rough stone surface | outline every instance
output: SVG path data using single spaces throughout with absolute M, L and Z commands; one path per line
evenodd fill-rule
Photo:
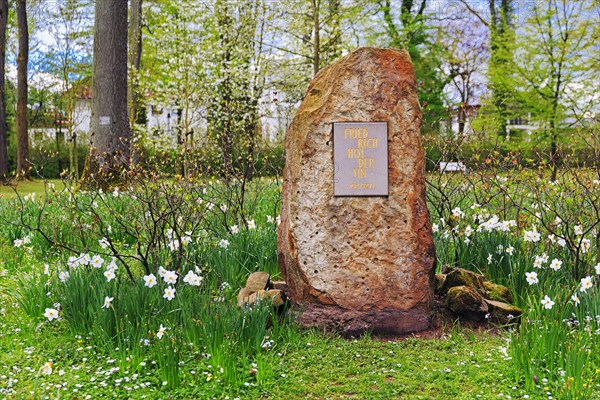
M 278 307 L 283 306 L 285 302 L 285 297 L 284 292 L 278 289 L 270 289 L 272 290 L 268 290 L 265 294 L 266 297 L 271 297 L 273 306 Z
M 287 289 L 288 288 L 286 283 L 284 282 L 286 281 L 273 281 L 271 282 L 271 286 L 273 289 L 277 289 L 283 291 L 281 292 L 285 292 Z
M 245 287 L 253 293 L 267 288 L 269 284 L 270 276 L 267 272 L 254 272 L 248 277 L 247 282 Z
M 484 281 L 483 285 L 486 291 L 486 298 L 488 299 L 506 303 L 513 303 L 513 296 L 508 287 L 502 285 L 496 284 L 490 281 Z
M 488 311 L 488 304 L 481 294 L 473 288 L 468 286 L 456 286 L 449 289 L 447 295 L 447 307 L 456 314 L 467 319 L 474 320 L 482 320 Z
M 446 276 L 442 289 L 442 293 L 446 293 L 450 288 L 458 286 L 468 286 L 476 290 L 483 295 L 485 294 L 485 290 L 483 284 L 484 279 L 482 275 L 476 273 L 465 269 L 459 268 L 453 268 Z
M 250 305 L 254 305 L 257 301 L 265 296 L 266 292 L 265 290 L 260 290 L 256 292 L 251 294 L 248 298 L 248 300 L 244 303 Z
M 518 320 L 522 313 L 521 309 L 517 307 L 503 302 L 491 300 L 486 299 L 485 301 L 488 306 L 491 316 L 494 320 L 504 324 L 510 322 L 514 322 Z
M 248 289 L 249 288 L 243 287 L 238 294 L 237 298 L 237 302 L 239 308 L 240 307 L 248 302 L 249 297 L 253 292 Z
M 310 84 L 305 97 L 285 136 L 286 162 L 283 187 L 281 221 L 278 234 L 278 252 L 279 264 L 294 301 L 303 304 L 302 322 L 306 325 L 337 328 L 346 333 L 357 334 L 368 328 L 375 332 L 396 334 L 423 330 L 429 327 L 432 302 L 435 252 L 429 214 L 425 204 L 424 156 L 420 138 L 421 110 L 418 101 L 412 62 L 407 52 L 389 49 L 360 48 L 319 72 Z M 333 186 L 334 176 L 332 122 L 358 122 L 388 121 L 388 164 L 389 195 L 385 197 L 334 197 Z
M 443 289 L 445 280 L 446 278 L 446 274 L 435 274 L 434 278 L 435 286 L 435 293 L 441 293 Z

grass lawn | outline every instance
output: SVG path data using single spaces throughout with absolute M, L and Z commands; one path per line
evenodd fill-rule
M 32 180 L 30 181 L 22 181 L 18 182 L 16 188 L 20 195 L 25 195 L 31 193 L 43 193 L 45 190 L 45 185 L 43 180 Z M 0 185 L 0 196 L 13 197 L 15 193 L 12 186 Z M 48 182 L 54 184 L 57 190 L 61 190 L 64 186 L 63 181 L 59 180 L 48 180 Z
M 302 332 L 289 343 L 273 347 L 274 356 L 281 361 L 256 366 L 256 371 L 240 371 L 245 382 L 235 387 L 220 382 L 219 373 L 210 367 L 200 349 L 191 349 L 180 355 L 180 387 L 171 391 L 164 387 L 155 360 L 130 357 L 125 349 L 107 354 L 97 350 L 87 338 L 74 335 L 59 324 L 33 323 L 12 306 L 5 295 L 0 320 L 0 397 L 41 399 L 46 398 L 139 398 L 160 399 L 165 398 L 316 399 L 339 398 L 374 399 L 457 399 L 524 398 L 525 393 L 511 375 L 510 362 L 504 359 L 499 348 L 507 344 L 502 337 L 453 329 L 441 339 L 407 339 L 400 341 L 386 341 L 368 337 L 351 341 L 311 331 Z M 47 362 L 52 362 L 52 373 L 47 376 L 38 371 Z M 529 398 L 548 398 L 541 386 L 538 395 L 529 392 Z

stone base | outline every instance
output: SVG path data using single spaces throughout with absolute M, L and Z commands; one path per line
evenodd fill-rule
M 344 309 L 337 306 L 314 303 L 304 303 L 299 318 L 301 325 L 307 328 L 314 327 L 338 332 L 347 337 L 357 337 L 367 332 L 371 332 L 376 335 L 400 335 L 423 331 L 431 328 L 432 318 L 431 313 L 426 306 L 414 308 L 406 311 L 390 309 L 352 310 Z

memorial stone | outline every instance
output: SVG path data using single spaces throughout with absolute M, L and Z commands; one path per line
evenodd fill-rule
M 384 334 L 401 334 L 427 329 L 431 321 L 435 256 L 432 231 L 425 199 L 425 163 L 420 137 L 421 110 L 419 105 L 412 63 L 407 52 L 390 49 L 360 48 L 320 71 L 310 84 L 305 97 L 285 136 L 286 164 L 284 171 L 281 219 L 278 234 L 278 259 L 294 302 L 301 304 L 303 325 L 335 328 L 350 336 L 367 330 Z

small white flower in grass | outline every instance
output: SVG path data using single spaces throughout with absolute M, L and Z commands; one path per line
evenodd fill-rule
M 581 252 L 584 254 L 588 253 L 591 248 L 591 242 L 590 240 L 586 238 L 582 238 L 581 243 Z
M 500 243 L 497 247 L 497 254 L 502 254 L 504 250 L 504 246 L 501 244 Z
M 267 223 L 274 223 L 274 219 L 273 216 L 269 215 L 267 215 Z
M 539 241 L 541 237 L 540 235 L 537 231 L 535 225 L 531 231 L 524 231 L 524 241 L 527 242 L 534 242 L 534 243 Z
M 505 251 L 506 251 L 507 254 L 512 255 L 513 255 L 513 254 L 515 250 L 513 246 L 508 246 L 510 247 L 507 247 Z
M 491 264 L 493 260 L 493 258 L 492 254 L 488 254 L 487 260 L 488 264 Z
M 102 307 L 108 309 L 111 305 L 111 304 L 114 299 L 113 297 L 105 296 L 104 303 Z
M 75 267 L 79 266 L 79 258 L 75 256 L 70 256 L 67 261 L 67 265 L 71 268 L 75 268 Z
M 563 222 L 561 218 L 557 216 L 556 216 L 554 221 L 553 224 L 554 225 L 558 226 L 559 225 Z
M 90 263 L 92 267 L 97 268 L 101 268 L 102 264 L 104 263 L 104 259 L 101 256 L 97 255 L 92 258 Z
M 79 255 L 79 264 L 82 265 L 87 265 L 91 262 L 91 258 L 89 254 L 85 253 Z
M 178 279 L 177 273 L 174 271 L 166 271 L 163 276 L 163 278 L 164 282 L 170 285 L 172 284 L 176 284 L 176 283 Z
M 143 279 L 145 283 L 145 286 L 150 288 L 154 287 L 157 283 L 157 279 L 154 274 L 151 274 L 144 276 Z
M 50 275 L 50 266 L 48 264 L 44 264 L 44 274 L 46 275 Z
M 23 246 L 24 243 L 22 239 L 17 239 L 13 241 L 14 246 L 18 248 Z
M 277 216 L 276 219 L 276 225 L 279 226 L 281 222 L 281 220 L 280 216 Z
M 112 193 L 113 197 L 118 197 L 119 195 L 119 188 L 117 187 L 115 187 Z
M 180 245 L 180 244 L 179 240 L 175 239 L 169 242 L 168 246 L 171 251 L 175 251 L 179 249 Z
M 110 245 L 110 243 L 106 237 L 103 237 L 103 238 L 99 240 L 99 244 L 103 250 L 109 247 Z
M 562 261 L 561 261 L 557 259 L 553 259 L 551 263 L 550 264 L 550 268 L 554 270 L 554 271 L 558 271 L 562 266 Z
M 58 319 L 59 315 L 58 310 L 51 308 L 46 308 L 45 311 L 44 316 L 50 321 L 55 320 L 53 319 Z
M 595 271 L 597 275 L 600 275 L 600 263 L 599 263 L 594 267 L 595 269 Z
M 580 300 L 575 292 L 571 297 L 571 300 L 575 303 L 576 307 L 578 304 L 579 306 Z
M 186 235 L 181 238 L 181 243 L 184 247 L 185 246 L 192 242 L 192 240 L 191 236 L 186 233 Z
M 461 219 L 466 214 L 458 207 L 457 207 L 452 210 L 452 216 L 458 219 Z
M 106 278 L 108 282 L 116 278 L 115 272 L 112 270 L 106 270 L 104 273 L 104 275 Z
M 234 225 L 230 227 L 232 234 L 236 234 L 239 233 L 239 229 L 238 225 Z
M 465 228 L 464 233 L 467 238 L 470 237 L 473 232 L 473 228 L 469 225 L 468 224 Z
M 63 271 L 59 273 L 58 277 L 60 281 L 64 283 L 65 282 L 69 279 L 70 275 L 68 271 Z
M 589 276 L 586 277 L 581 279 L 581 285 L 580 290 L 581 292 L 585 292 L 592 287 L 592 278 Z
M 554 301 L 552 301 L 548 295 L 544 295 L 546 296 L 541 300 L 541 304 L 543 305 L 545 309 L 552 309 L 553 305 L 555 304 Z
M 52 362 L 48 362 L 43 365 L 40 368 L 38 372 L 41 375 L 51 375 L 53 371 L 52 365 L 53 366 Z
M 511 220 L 507 221 L 503 221 L 496 224 L 496 228 L 498 231 L 509 232 L 511 227 L 516 226 L 516 221 L 514 220 Z
M 538 277 L 536 272 L 526 272 L 526 276 L 527 282 L 531 285 L 538 283 L 539 281 Z
M 226 204 L 222 204 L 220 207 L 220 208 L 222 212 L 226 212 L 228 210 L 228 206 Z
M 256 225 L 254 220 L 250 220 L 249 222 L 248 220 L 248 228 L 252 230 L 252 229 L 256 229 Z
M 549 233 L 548 238 L 550 241 L 550 242 L 555 243 L 556 241 L 555 235 L 554 234 L 550 234 Z
M 202 282 L 202 278 L 194 273 L 194 272 L 190 270 L 186 275 L 183 280 L 186 283 L 193 286 L 200 286 L 201 282 Z
M 160 266 L 158 270 L 158 275 L 162 278 L 164 278 L 164 276 L 167 271 L 164 267 Z
M 561 247 L 565 247 L 566 245 L 566 240 L 562 238 L 560 238 L 559 240 L 558 238 L 557 244 Z
M 439 225 L 435 223 L 433 224 L 432 225 L 432 231 L 435 233 L 439 232 Z
M 221 239 L 218 244 L 218 246 L 224 249 L 227 249 L 229 245 L 230 244 L 228 240 L 224 239 Z
M 583 235 L 583 227 L 581 225 L 577 225 L 575 226 L 574 227 L 574 231 L 575 235 Z
M 163 298 L 165 298 L 170 301 L 175 297 L 175 295 L 176 289 L 170 286 L 166 288 L 165 288 L 163 296 Z
M 110 270 L 114 272 L 118 269 L 118 266 L 116 262 L 116 258 L 114 257 L 112 257 L 110 263 L 106 266 L 106 270 Z

